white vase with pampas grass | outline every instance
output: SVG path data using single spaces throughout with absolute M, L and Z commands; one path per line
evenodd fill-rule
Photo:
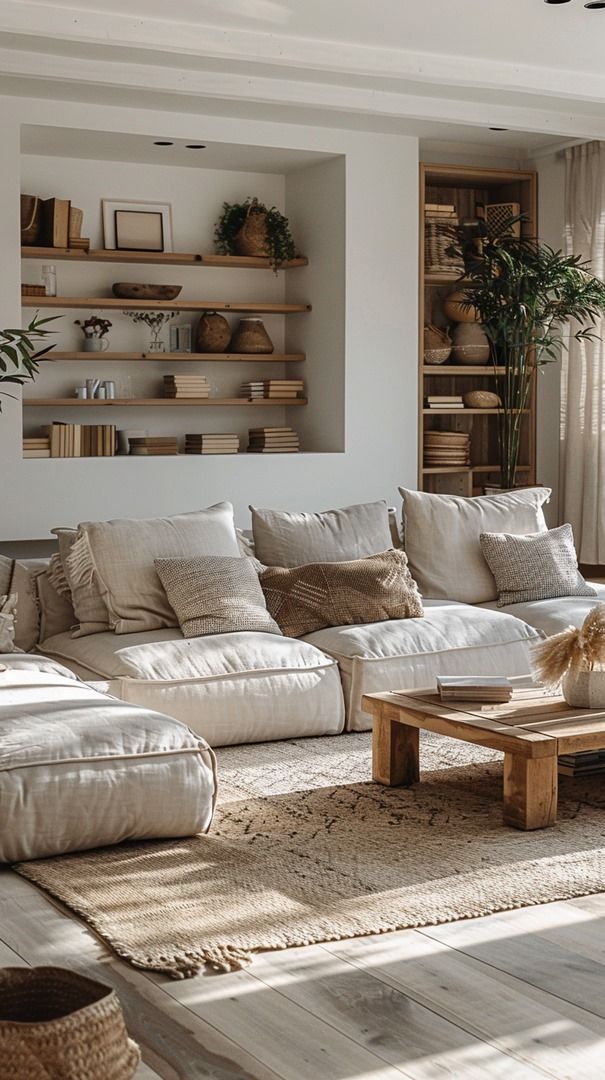
M 598 604 L 589 612 L 580 628 L 570 627 L 564 631 L 545 640 L 534 648 L 534 666 L 540 681 L 547 687 L 556 688 L 560 687 L 566 702 L 573 707 L 597 709 L 605 709 L 605 604 Z

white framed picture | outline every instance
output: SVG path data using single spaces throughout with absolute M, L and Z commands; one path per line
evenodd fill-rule
M 132 250 L 173 252 L 172 226 L 172 211 L 171 204 L 142 201 L 102 199 L 102 211 L 104 248 L 108 250 Z

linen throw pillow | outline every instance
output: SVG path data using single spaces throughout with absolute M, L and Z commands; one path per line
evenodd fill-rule
M 205 635 L 247 631 L 281 634 L 280 628 L 268 612 L 253 560 L 239 557 L 204 556 L 187 559 L 155 559 L 155 566 L 171 606 L 174 610 L 184 636 L 188 638 Z
M 379 501 L 316 513 L 296 513 L 251 507 L 255 555 L 266 566 L 294 567 L 313 562 L 336 562 L 358 559 L 384 551 L 392 547 L 387 502 Z
M 179 625 L 175 613 L 168 601 L 154 565 L 155 558 L 190 558 L 202 555 L 219 555 L 240 558 L 231 503 L 224 502 L 203 510 L 167 518 L 139 519 L 121 519 L 104 522 L 89 522 L 79 525 L 78 538 L 82 540 L 81 564 L 83 577 L 88 572 L 97 584 L 108 614 L 110 628 L 119 634 L 142 632 Z M 78 598 L 74 593 L 74 606 L 78 614 Z
M 472 604 L 484 603 L 498 599 L 496 584 L 482 553 L 479 537 L 482 532 L 505 532 L 517 535 L 548 531 L 541 506 L 551 497 L 549 488 L 531 488 L 471 498 L 427 493 L 399 488 L 403 501 L 404 546 L 408 557 L 410 570 L 423 596 L 434 599 L 446 599 Z
M 482 551 L 495 579 L 498 592 L 498 606 L 569 596 L 597 596 L 596 590 L 588 585 L 579 571 L 572 530 L 568 523 L 560 527 L 543 533 L 520 536 L 503 533 L 481 533 L 480 540 Z
M 326 627 L 378 622 L 387 620 L 419 617 L 423 615 L 422 601 L 417 587 L 410 574 L 405 553 L 400 550 L 388 550 L 360 560 L 325 563 L 312 563 L 294 568 L 268 567 L 261 573 L 260 580 L 269 612 L 279 625 L 284 634 L 290 637 L 298 637 Z
M 86 539 L 77 528 L 58 527 L 51 530 L 57 537 L 59 545 L 59 558 L 48 565 L 51 582 L 56 590 L 70 601 L 74 611 L 76 627 L 73 632 L 74 637 L 86 636 L 110 630 L 109 616 L 105 602 L 102 596 Z

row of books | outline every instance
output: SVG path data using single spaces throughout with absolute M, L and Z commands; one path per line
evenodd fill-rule
M 129 438 L 129 452 L 131 456 L 174 456 L 178 454 L 178 440 L 176 436 L 134 436 Z
M 204 375 L 188 374 L 164 375 L 164 396 L 170 398 L 176 399 L 189 398 L 208 398 L 210 393 L 210 389 L 207 377 Z
M 64 457 L 87 457 L 114 456 L 116 452 L 116 425 L 88 425 L 54 422 L 48 429 L 48 454 L 36 454 L 35 456 Z M 34 456 L 30 447 L 26 454 L 24 441 L 24 456 Z M 30 445 L 33 440 L 27 440 Z
M 185 453 L 206 455 L 217 454 L 238 454 L 240 444 L 239 435 L 230 433 L 200 433 L 198 434 L 186 434 L 185 439 Z
M 304 383 L 302 379 L 270 379 L 268 380 L 248 381 L 241 383 L 241 395 L 251 400 L 259 398 L 274 399 L 295 399 L 304 389 Z
M 425 407 L 434 410 L 444 410 L 448 411 L 456 409 L 464 409 L 464 403 L 462 395 L 428 395 L 425 400 Z
M 41 200 L 41 231 L 37 242 L 41 246 L 61 248 L 72 248 L 88 251 L 90 246 L 90 239 L 81 237 L 81 232 L 83 221 L 83 210 L 71 205 L 70 200 L 55 198 Z

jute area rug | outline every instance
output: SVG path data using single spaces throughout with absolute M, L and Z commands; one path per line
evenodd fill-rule
M 218 970 L 231 970 L 250 962 L 252 953 L 444 922 L 605 890 L 605 777 L 561 778 L 558 825 L 552 829 L 523 833 L 501 825 L 502 755 L 423 732 L 421 747 L 421 783 L 409 789 L 388 789 L 371 783 L 369 735 L 349 735 L 225 749 L 218 753 L 220 786 L 217 814 L 209 835 L 185 840 L 135 843 L 18 865 L 17 872 L 47 890 L 85 920 L 118 955 L 138 967 L 166 972 L 178 979 L 193 975 L 206 963 Z

